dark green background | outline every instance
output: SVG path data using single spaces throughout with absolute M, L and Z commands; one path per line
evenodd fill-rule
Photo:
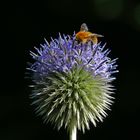
M 115 103 L 112 107 L 112 111 L 107 113 L 110 115 L 104 120 L 104 123 L 98 123 L 97 128 L 94 128 L 91 124 L 91 130 L 86 132 L 83 136 L 82 132 L 78 132 L 78 139 L 81 140 L 93 139 L 98 140 L 105 139 L 103 140 L 124 139 L 139 139 L 140 119 L 139 110 L 140 112 L 140 70 L 139 66 L 140 64 L 139 60 L 140 54 L 139 55 L 140 42 L 140 0 L 88 0 L 84 1 L 78 0 L 61 0 L 27 1 L 18 0 L 20 1 L 5 1 L 1 3 L 0 30 L 1 37 L 0 54 L 1 57 L 0 66 L 1 73 L 0 78 L 1 83 L 0 96 L 0 140 L 42 140 L 59 139 L 64 140 L 68 139 L 68 135 L 64 129 L 61 129 L 58 133 L 50 124 L 44 125 L 40 117 L 36 117 L 33 110 L 34 109 L 30 104 L 31 102 L 28 97 L 31 91 L 27 86 L 30 81 L 24 80 L 26 65 L 27 61 L 31 61 L 31 57 L 29 55 L 29 50 L 34 50 L 33 47 L 37 46 L 44 41 L 44 37 L 49 41 L 51 36 L 52 38 L 58 37 L 58 32 L 72 35 L 74 30 L 79 32 L 80 25 L 84 22 L 88 24 L 90 31 L 101 34 L 105 36 L 102 40 L 104 42 L 108 42 L 106 48 L 110 48 L 112 51 L 110 55 L 111 58 L 120 58 L 117 62 L 120 66 L 118 68 L 120 72 L 116 74 L 117 80 L 113 82 L 116 88 L 116 94 L 114 95 L 116 98 Z

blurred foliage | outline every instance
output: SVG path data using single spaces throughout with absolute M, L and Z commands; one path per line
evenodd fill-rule
M 137 26 L 140 30 L 140 3 L 138 6 L 137 4 L 135 8 L 134 9 L 134 21 L 136 24 L 136 28 Z
M 123 0 L 95 0 L 91 2 L 94 4 L 94 9 L 96 10 L 96 14 L 102 18 L 106 20 L 109 19 L 114 19 L 118 17 L 122 14 L 123 8 Z

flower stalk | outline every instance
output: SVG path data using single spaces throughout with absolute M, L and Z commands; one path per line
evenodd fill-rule
M 75 125 L 70 131 L 70 140 L 76 140 L 77 130 Z

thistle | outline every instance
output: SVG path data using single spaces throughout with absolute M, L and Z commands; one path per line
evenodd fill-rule
M 108 56 L 110 50 L 104 50 L 105 45 L 101 45 L 101 43 L 94 44 L 90 39 L 86 43 L 76 41 L 76 35 L 71 36 L 67 35 L 61 35 L 60 33 L 58 39 L 52 39 L 49 44 L 46 39 L 44 44 L 42 44 L 40 48 L 35 48 L 38 53 L 30 52 L 31 55 L 35 61 L 28 69 L 32 70 L 31 77 L 34 83 L 32 92 L 31 97 L 33 101 L 32 104 L 36 105 L 36 113 L 42 116 L 45 123 L 50 122 L 59 129 L 64 126 L 68 131 L 70 135 L 70 140 L 76 140 L 76 133 L 77 129 L 85 132 L 85 129 L 89 129 L 89 122 L 92 122 L 95 127 L 96 123 L 100 121 L 102 122 L 104 117 L 108 116 L 107 115 L 106 111 L 110 110 L 110 106 L 113 102 L 114 97 L 112 97 L 113 89 L 111 82 L 116 78 L 111 75 L 119 71 L 116 70 L 117 65 L 115 64 L 117 59 L 111 60 Z

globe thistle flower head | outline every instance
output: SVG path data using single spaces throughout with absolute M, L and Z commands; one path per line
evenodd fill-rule
M 111 60 L 108 56 L 110 50 L 105 50 L 105 45 L 101 45 L 101 43 L 95 44 L 91 41 L 85 43 L 77 41 L 74 33 L 73 36 L 67 35 L 63 35 L 63 36 L 59 34 L 59 37 L 55 39 L 52 39 L 49 44 L 45 39 L 45 44 L 42 44 L 40 48 L 35 48 L 37 51 L 37 53 L 31 52 L 31 55 L 35 61 L 30 67 L 29 69 L 32 70 L 32 79 L 34 83 L 33 88 L 34 86 L 33 92 L 31 95 L 33 102 L 36 106 L 36 113 L 43 117 L 44 122 L 50 122 L 59 129 L 63 126 L 71 133 L 74 128 L 81 130 L 85 133 L 85 129 L 89 129 L 89 122 L 92 122 L 95 127 L 96 123 L 103 120 L 103 118 L 107 116 L 106 110 L 110 110 L 110 106 L 113 102 L 113 98 L 112 95 L 113 91 L 113 87 L 110 82 L 116 78 L 111 75 L 119 71 L 116 70 L 116 59 Z

